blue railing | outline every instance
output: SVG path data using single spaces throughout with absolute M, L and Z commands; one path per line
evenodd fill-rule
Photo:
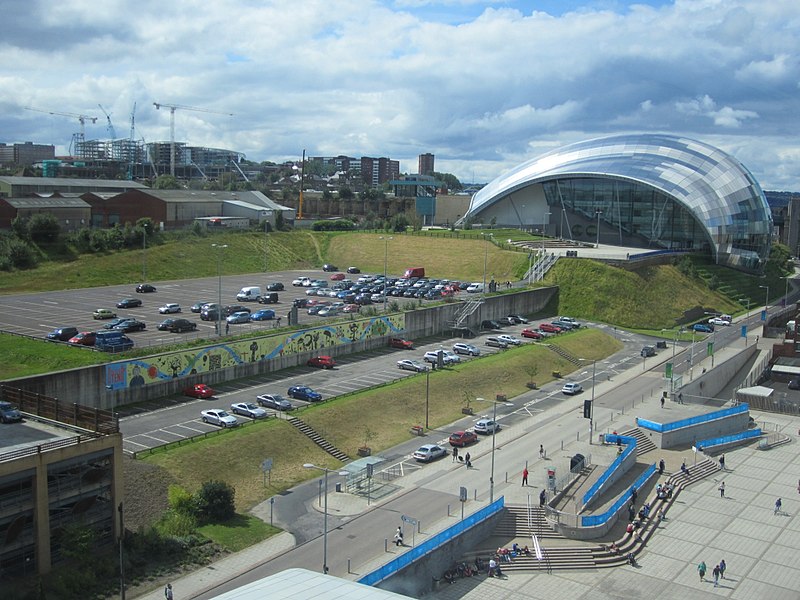
M 500 497 L 498 500 L 435 535 L 424 542 L 413 548 L 358 580 L 358 583 L 373 586 L 377 584 L 418 560 L 459 535 L 503 509 L 504 505 L 504 497 Z
M 705 449 L 730 443 L 746 440 L 753 438 L 760 437 L 762 433 L 761 429 L 752 429 L 736 434 L 730 435 L 699 441 L 696 443 L 700 448 Z
M 590 527 L 602 525 L 615 515 L 631 498 L 632 490 L 628 488 L 619 498 L 607 511 L 601 514 L 581 517 L 581 527 Z M 655 473 L 656 469 L 655 464 L 651 464 L 634 483 L 631 487 L 638 490 L 642 488 Z
M 588 505 L 591 500 L 597 495 L 613 473 L 620 467 L 622 463 L 630 454 L 636 450 L 636 438 L 629 436 L 623 436 L 615 434 L 610 434 L 605 436 L 605 440 L 609 443 L 615 444 L 618 443 L 627 445 L 625 449 L 584 495 L 583 500 L 583 506 Z
M 637 426 L 654 431 L 662 433 L 707 422 L 724 418 L 749 411 L 749 406 L 746 402 L 737 406 L 732 407 L 697 416 L 668 423 L 659 423 L 640 418 L 636 418 Z

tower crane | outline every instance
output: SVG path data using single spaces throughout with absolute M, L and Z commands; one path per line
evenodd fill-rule
M 231 113 L 220 112 L 202 108 L 173 104 L 161 103 L 153 102 L 153 104 L 158 111 L 162 107 L 170 109 L 170 173 L 174 178 L 175 174 L 175 111 L 179 109 L 216 114 L 220 114 L 230 116 L 234 115 Z
M 105 115 L 107 119 L 107 129 L 110 135 L 112 140 L 116 139 L 116 133 L 113 125 L 111 119 L 110 114 L 103 108 L 101 104 L 98 104 L 98 106 Z
M 78 118 L 80 125 L 80 134 L 73 134 L 72 139 L 73 144 L 79 143 L 83 143 L 85 139 L 85 124 L 88 119 L 94 124 L 98 118 L 96 117 L 80 114 L 45 110 L 31 107 L 24 107 L 28 110 L 54 115 Z M 72 143 L 69 151 L 72 153 Z

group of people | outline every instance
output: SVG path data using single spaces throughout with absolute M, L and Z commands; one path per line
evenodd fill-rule
M 724 579 L 724 574 L 727 567 L 725 560 L 723 559 L 713 568 L 712 572 L 714 579 L 714 587 L 717 587 L 720 579 Z M 701 582 L 705 581 L 705 576 L 707 571 L 707 567 L 704 561 L 701 561 L 697 567 Z
M 671 499 L 673 494 L 674 489 L 674 485 L 668 482 L 664 484 L 657 484 L 656 489 L 656 498 L 662 500 Z

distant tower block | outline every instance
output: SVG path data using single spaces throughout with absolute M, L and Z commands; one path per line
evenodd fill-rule
M 432 175 L 434 171 L 434 155 L 430 153 L 427 153 L 419 155 L 418 160 L 418 173 L 421 175 Z

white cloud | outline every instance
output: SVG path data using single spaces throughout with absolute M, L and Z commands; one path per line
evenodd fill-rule
M 118 132 L 127 132 L 133 103 L 137 102 L 137 135 L 150 141 L 169 139 L 169 112 L 155 111 L 152 102 L 173 103 L 233 113 L 235 117 L 191 111 L 175 112 L 176 136 L 185 142 L 241 150 L 251 159 L 281 161 L 303 153 L 387 156 L 401 160 L 402 170 L 414 172 L 418 153 L 434 152 L 437 169 L 485 181 L 543 150 L 584 138 L 628 131 L 659 131 L 724 142 L 720 147 L 762 146 L 767 138 L 777 151 L 752 154 L 746 164 L 766 189 L 779 185 L 800 188 L 790 151 L 798 137 L 800 24 L 794 3 L 787 0 L 650 0 L 645 2 L 560 0 L 476 2 L 471 0 L 309 0 L 299 3 L 259 0 L 204 2 L 194 0 L 122 2 L 5 0 L 0 83 L 0 128 L 6 140 L 55 143 L 64 151 L 78 123 L 24 110 L 24 106 L 99 116 L 98 124 L 87 127 L 87 137 L 105 137 L 105 119 L 96 104 L 101 103 L 111 114 Z

